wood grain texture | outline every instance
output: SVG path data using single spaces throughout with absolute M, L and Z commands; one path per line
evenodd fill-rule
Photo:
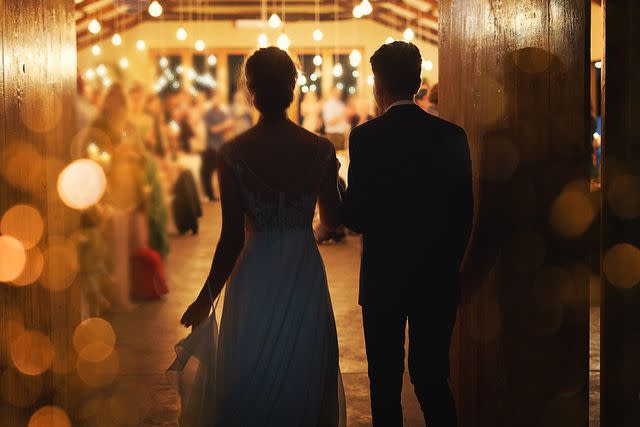
M 605 43 L 602 79 L 603 107 L 603 233 L 603 248 L 605 271 L 603 275 L 601 363 L 601 427 L 627 427 L 640 425 L 640 285 L 621 286 L 607 268 L 607 256 L 612 248 L 622 243 L 640 247 L 640 212 L 626 209 L 619 203 L 637 200 L 640 187 L 623 188 L 626 192 L 620 192 L 620 183 L 627 177 L 638 177 L 640 173 L 640 128 L 638 124 L 640 117 L 640 50 L 637 45 L 640 38 L 640 2 L 633 0 L 610 1 L 604 0 L 603 7 L 605 30 Z M 623 265 L 626 271 L 633 271 L 637 265 Z
M 50 242 L 68 236 L 78 223 L 78 214 L 64 207 L 57 194 L 56 183 L 58 174 L 69 158 L 69 145 L 75 132 L 76 66 L 76 44 L 74 8 L 74 0 L 35 0 L 26 2 L 8 1 L 0 2 L 1 33 L 0 114 L 0 167 L 7 171 L 15 160 L 13 148 L 31 153 L 19 174 L 13 174 L 10 180 L 4 174 L 0 179 L 0 217 L 15 204 L 28 204 L 36 208 L 44 220 L 44 234 L 37 247 L 44 251 Z M 64 292 L 49 292 L 37 283 L 19 288 L 0 283 L 0 372 L 12 369 L 7 347 L 15 337 L 10 335 L 7 323 L 11 320 L 17 320 L 30 330 L 36 330 L 49 337 L 59 361 L 71 347 L 71 339 L 75 326 L 80 322 L 80 302 L 79 287 L 74 284 Z M 69 375 L 54 374 L 50 369 L 41 376 L 44 384 L 38 404 L 56 404 L 73 414 L 73 403 L 79 394 L 71 392 Z M 0 425 L 15 426 L 22 425 L 35 407 L 15 408 L 0 398 Z M 11 384 L 10 392 L 17 397 L 24 393 L 22 381 Z
M 588 2 L 584 0 L 511 0 L 440 0 L 440 116 L 466 128 L 472 154 L 476 215 L 473 235 L 463 270 L 463 298 L 454 339 L 452 370 L 461 426 L 586 426 L 588 422 L 588 269 L 585 265 L 589 247 L 583 243 L 597 230 L 597 202 L 589 197 L 587 181 L 588 159 Z

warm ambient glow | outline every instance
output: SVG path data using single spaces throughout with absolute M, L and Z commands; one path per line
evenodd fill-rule
M 28 423 L 27 427 L 71 427 L 71 421 L 63 409 L 55 406 L 46 406 L 41 408 L 32 415 Z
M 127 69 L 129 66 L 129 60 L 125 57 L 121 57 L 119 61 L 119 67 L 122 69 Z
M 602 65 L 602 61 L 598 61 L 595 63 L 595 67 L 598 69 L 601 69 Z
M 137 50 L 142 52 L 143 51 L 146 49 L 146 44 L 144 40 L 140 39 L 141 40 L 137 40 L 136 44 L 136 48 Z
M 0 235 L 0 282 L 10 282 L 19 277 L 23 270 L 27 261 L 26 254 L 23 244 L 17 239 L 13 237 L 5 235 Z
M 113 45 L 118 46 L 120 46 L 122 43 L 122 37 L 118 34 L 120 33 L 117 33 L 113 35 L 112 40 Z
M 96 44 L 92 46 L 91 51 L 94 56 L 97 56 L 101 54 L 101 50 L 100 46 Z
M 94 161 L 87 159 L 81 159 L 71 163 L 60 173 L 57 184 L 58 193 L 63 202 L 69 207 L 80 210 L 88 208 L 98 202 L 104 193 L 106 186 L 106 177 L 102 168 Z
M 291 44 L 291 42 L 288 36 L 284 33 L 282 33 L 278 38 L 276 43 L 278 48 L 282 49 L 283 50 L 287 50 Z
M 258 46 L 261 48 L 265 48 L 269 45 L 269 41 L 267 36 L 265 33 L 261 33 L 258 37 L 257 40 Z
M 271 15 L 268 21 L 268 25 L 272 28 L 279 28 L 282 24 L 281 18 L 276 14 L 275 13 Z
M 183 41 L 187 39 L 188 35 L 187 31 L 186 30 L 184 27 L 180 27 L 176 32 L 176 38 L 179 40 Z
M 162 15 L 163 11 L 163 9 L 160 3 L 156 0 L 155 0 L 149 5 L 148 10 L 149 15 L 155 18 L 156 18 Z
M 433 62 L 430 60 L 423 60 L 422 63 L 422 67 L 425 71 L 429 71 L 433 70 Z
M 355 6 L 354 7 L 352 13 L 354 17 L 358 19 L 363 17 L 364 15 L 362 8 L 360 4 L 359 4 Z
M 316 41 L 320 41 L 322 40 L 324 36 L 323 32 L 319 29 L 315 29 L 312 34 L 313 39 Z
M 215 66 L 217 63 L 217 57 L 214 55 L 209 55 L 207 59 L 208 64 L 211 66 Z
M 408 28 L 403 32 L 403 36 L 404 40 L 408 41 L 408 42 L 413 40 L 415 36 L 415 35 L 414 31 L 410 28 Z
M 200 39 L 196 41 L 194 45 L 195 49 L 200 52 L 204 50 L 206 46 L 204 41 Z
M 341 77 L 343 74 L 343 67 L 341 63 L 336 63 L 333 68 L 333 75 L 336 77 Z
M 89 24 L 88 27 L 89 32 L 93 33 L 91 34 L 96 34 L 100 32 L 101 30 L 101 26 L 100 22 L 96 19 L 92 19 Z
M 103 64 L 99 64 L 96 68 L 96 74 L 100 77 L 105 77 L 107 73 L 107 69 L 105 65 Z
M 359 66 L 362 58 L 361 52 L 356 49 L 355 49 L 353 50 L 352 50 L 349 56 L 350 65 L 355 68 Z
M 360 18 L 364 16 L 370 15 L 372 13 L 373 9 L 372 5 L 369 0 L 362 0 L 362 2 L 354 7 L 353 10 L 353 16 L 356 18 Z
M 38 210 L 32 206 L 24 204 L 19 204 L 12 207 L 4 213 L 0 221 L 0 234 L 6 236 L 10 236 L 20 241 L 25 249 L 30 249 L 37 245 L 42 236 L 44 228 L 44 221 Z
M 393 43 L 395 41 L 394 38 L 389 36 L 386 40 L 385 43 L 388 44 Z
M 313 62 L 315 66 L 320 66 L 323 62 L 322 56 L 318 55 L 315 55 L 313 59 Z

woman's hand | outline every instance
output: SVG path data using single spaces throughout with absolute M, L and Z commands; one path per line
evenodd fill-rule
M 187 309 L 183 315 L 181 319 L 180 323 L 186 327 L 194 326 L 194 328 L 207 319 L 211 310 L 212 303 L 208 298 L 202 297 L 198 297 Z

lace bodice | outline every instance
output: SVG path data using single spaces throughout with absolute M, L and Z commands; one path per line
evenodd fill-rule
M 304 177 L 309 184 L 305 191 L 297 193 L 286 192 L 273 188 L 267 184 L 255 173 L 248 166 L 244 161 L 229 154 L 224 154 L 223 158 L 233 171 L 236 177 L 241 191 L 246 220 L 249 230 L 259 232 L 311 228 L 319 191 L 325 177 L 326 163 L 332 157 L 336 157 L 332 149 L 331 152 L 318 155 L 317 160 L 309 170 L 309 176 Z

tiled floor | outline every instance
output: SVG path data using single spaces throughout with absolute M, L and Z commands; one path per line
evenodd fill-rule
M 108 316 L 118 335 L 118 352 L 120 359 L 120 376 L 117 384 L 125 389 L 136 386 L 139 393 L 132 408 L 108 397 L 112 409 L 119 409 L 124 415 L 134 419 L 138 416 L 140 420 L 133 424 L 145 427 L 158 426 L 175 426 L 179 406 L 176 393 L 165 377 L 164 370 L 173 360 L 173 345 L 188 333 L 177 323 L 183 311 L 196 295 L 208 271 L 220 224 L 219 205 L 205 204 L 205 214 L 201 222 L 201 230 L 198 236 L 176 236 L 172 241 L 171 253 L 167 261 L 167 273 L 172 291 L 166 300 L 140 304 L 132 311 Z M 368 386 L 360 310 L 357 304 L 357 278 L 359 267 L 359 244 L 357 239 L 351 237 L 346 243 L 322 246 L 321 251 L 325 260 L 338 331 L 341 356 L 340 360 L 348 407 L 348 427 L 370 426 Z M 421 413 L 412 392 L 412 387 L 406 374 L 403 399 L 405 411 L 406 426 L 424 426 Z M 102 416 L 95 416 L 84 424 L 97 427 L 116 426 L 121 424 L 108 421 L 110 410 Z M 597 387 L 592 387 L 592 396 L 596 397 Z M 592 379 L 596 379 L 598 375 L 594 370 Z M 592 369 L 600 369 L 593 364 Z

